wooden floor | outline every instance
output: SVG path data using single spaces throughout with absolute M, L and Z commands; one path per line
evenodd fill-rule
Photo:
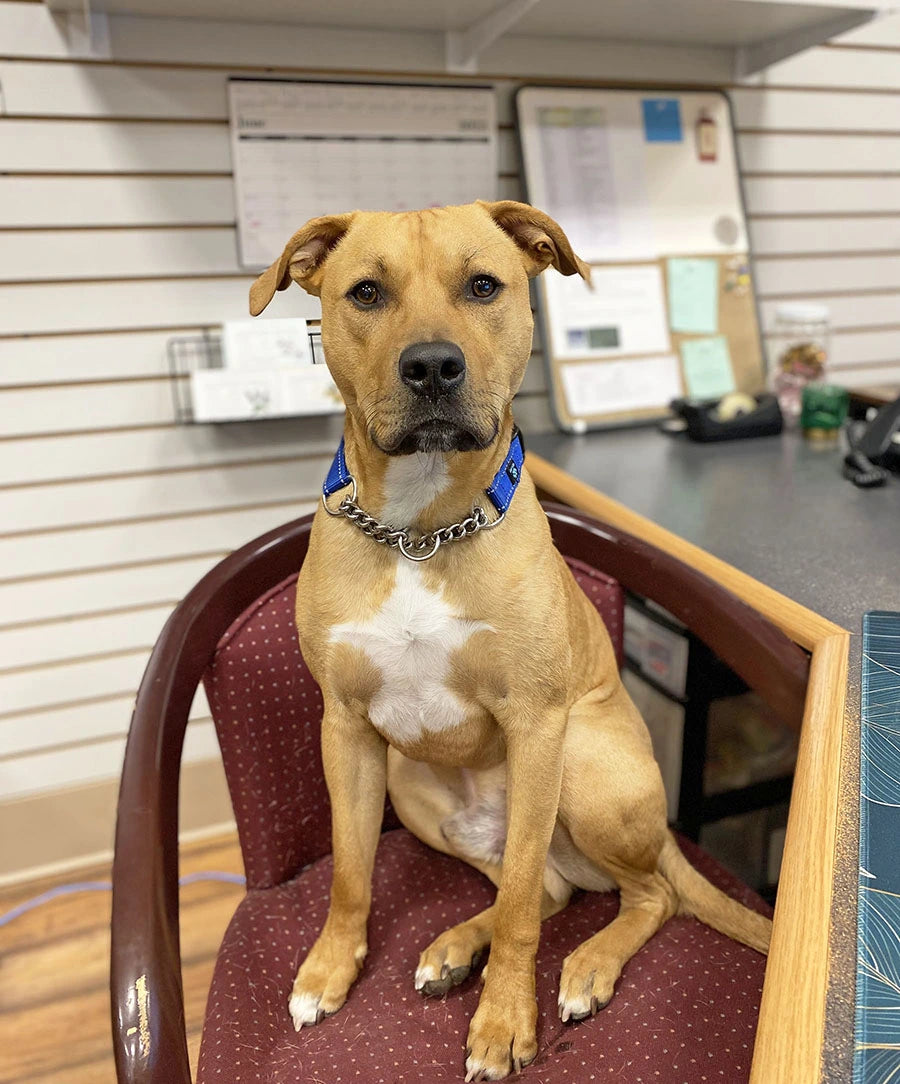
M 110 891 L 91 891 L 57 898 L 0 927 L 0 1084 L 113 1084 L 115 1079 L 111 1040 L 108 986 Z M 240 885 L 205 880 L 181 888 L 181 933 L 186 1017 L 192 1072 L 196 1069 L 200 1031 L 216 953 L 226 927 L 244 891 Z M 243 872 L 236 836 L 182 847 L 181 874 L 203 871 Z M 109 866 L 86 869 L 55 878 L 0 891 L 0 914 L 54 886 L 75 881 L 109 880 Z

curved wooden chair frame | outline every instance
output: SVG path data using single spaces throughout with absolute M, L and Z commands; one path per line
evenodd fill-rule
M 139 690 L 128 739 L 119 798 L 113 877 L 111 999 L 114 1050 L 119 1084 L 191 1084 L 185 1028 L 178 922 L 178 788 L 182 747 L 193 695 L 224 631 L 257 597 L 296 571 L 306 553 L 312 517 L 307 516 L 260 536 L 222 561 L 197 584 L 173 612 L 155 645 Z M 835 706 L 821 704 L 822 649 L 776 607 L 768 617 L 760 613 L 763 587 L 703 553 L 677 552 L 680 541 L 634 516 L 637 538 L 622 529 L 625 510 L 611 502 L 603 523 L 571 508 L 546 507 L 558 548 L 615 577 L 625 587 L 657 601 L 684 622 L 793 725 L 804 723 L 797 777 L 804 778 L 821 766 L 821 755 L 811 748 L 811 734 L 821 739 L 824 712 L 833 718 Z M 791 1002 L 800 999 L 810 965 L 808 955 L 798 964 L 795 942 L 802 932 L 789 930 L 783 917 L 785 910 L 796 920 L 795 894 L 801 892 L 805 908 L 812 902 L 806 877 L 812 875 L 808 856 L 804 869 L 788 868 L 776 911 L 776 930 L 762 1003 L 773 1033 L 793 1016 L 770 992 L 770 972 L 790 967 Z M 532 458 L 532 475 L 550 492 L 559 480 L 548 465 Z M 810 1076 L 758 1071 L 754 1059 L 754 1081 L 811 1080 Z M 797 816 L 792 809 L 786 858 L 797 852 Z M 815 852 L 823 860 L 827 840 L 819 839 Z M 586 494 L 557 492 L 564 500 Z M 812 671 L 806 648 L 814 647 Z M 816 924 L 806 921 L 801 928 L 809 932 Z M 821 815 L 816 809 L 801 816 Z

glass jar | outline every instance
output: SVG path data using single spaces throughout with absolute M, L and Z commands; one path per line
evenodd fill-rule
M 830 328 L 829 310 L 824 304 L 798 303 L 782 303 L 776 309 L 772 340 L 773 355 L 775 360 L 772 385 L 786 422 L 795 425 L 801 413 L 803 389 L 810 384 L 823 381 L 829 348 Z

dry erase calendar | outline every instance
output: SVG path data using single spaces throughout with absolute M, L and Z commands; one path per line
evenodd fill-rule
M 722 92 L 540 87 L 520 88 L 516 101 L 521 145 L 529 200 L 560 221 L 577 253 L 592 266 L 593 290 L 576 276 L 541 275 L 538 291 L 551 398 L 559 425 L 571 432 L 662 417 L 671 398 L 715 398 L 737 389 L 752 393 L 763 390 L 765 371 L 749 256 L 749 245 L 728 101 Z
M 497 159 L 494 93 L 490 88 L 296 81 L 230 79 L 229 88 L 232 151 L 241 264 L 252 269 L 265 267 L 280 253 L 287 238 L 310 217 L 356 209 L 399 211 L 496 198 Z

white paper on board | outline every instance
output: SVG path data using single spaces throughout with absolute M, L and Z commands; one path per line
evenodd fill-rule
M 682 396 L 682 382 L 677 358 L 673 355 L 650 358 L 636 358 L 598 362 L 569 363 L 561 366 L 560 371 L 568 412 L 575 416 L 588 416 L 666 407 L 672 399 Z
M 230 369 L 265 369 L 311 365 L 313 361 L 306 320 L 298 318 L 267 318 L 226 321 L 223 325 L 222 340 L 222 357 L 224 367 Z
M 568 107 L 560 105 L 537 109 L 542 177 L 542 201 L 544 209 L 561 223 L 576 253 L 588 261 L 645 258 L 654 256 L 653 218 L 648 198 L 643 144 L 637 130 L 610 124 L 606 109 L 601 107 Z
M 548 270 L 544 276 L 553 356 L 558 359 L 669 353 L 670 345 L 661 269 L 655 265 L 646 265 L 592 268 L 592 289 L 578 276 L 563 277 Z

